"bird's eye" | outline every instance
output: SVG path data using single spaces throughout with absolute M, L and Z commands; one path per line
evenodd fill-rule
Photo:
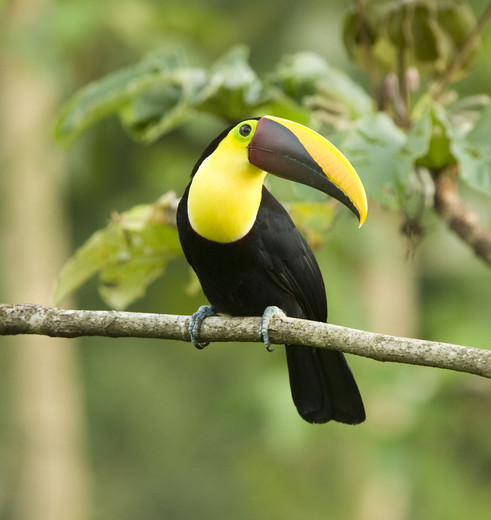
M 249 124 L 245 124 L 240 127 L 239 132 L 241 136 L 246 137 L 249 135 L 250 135 L 252 129 L 250 125 Z

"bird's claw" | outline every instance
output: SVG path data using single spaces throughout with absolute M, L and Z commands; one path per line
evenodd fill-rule
M 266 348 L 268 352 L 273 352 L 275 348 L 271 347 L 271 343 L 269 337 L 269 326 L 270 322 L 273 317 L 286 317 L 285 313 L 277 306 L 268 306 L 265 310 L 262 316 L 260 324 L 260 335 Z
M 217 315 L 213 306 L 206 305 L 202 305 L 192 316 L 188 327 L 188 331 L 190 336 L 190 340 L 197 349 L 203 349 L 210 344 L 207 342 L 199 342 L 199 331 L 202 323 L 204 319 L 210 316 Z

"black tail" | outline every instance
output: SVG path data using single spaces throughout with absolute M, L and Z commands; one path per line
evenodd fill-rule
M 343 354 L 339 352 L 316 348 L 294 345 L 287 345 L 286 349 L 291 389 L 293 400 L 301 417 L 311 423 L 324 423 L 331 420 L 349 424 L 358 424 L 365 420 L 365 412 L 362 400 L 355 380 Z

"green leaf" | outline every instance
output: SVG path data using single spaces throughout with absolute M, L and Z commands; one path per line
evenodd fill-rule
M 213 66 L 206 86 L 201 93 L 201 101 L 199 105 L 200 110 L 207 111 L 232 121 L 239 120 L 250 114 L 251 110 L 259 105 L 264 103 L 268 100 L 268 96 L 264 90 L 261 82 L 248 63 L 249 51 L 247 47 L 240 45 L 233 48 L 216 62 Z
M 435 170 L 441 169 L 451 165 L 455 164 L 456 160 L 452 153 L 451 146 L 452 141 L 455 137 L 455 129 L 451 122 L 447 112 L 443 106 L 433 102 L 429 99 L 422 99 L 420 105 L 415 108 L 413 116 L 417 118 L 424 117 L 421 112 L 430 116 L 431 132 L 431 137 L 428 149 L 426 154 L 418 158 L 418 165 L 426 167 Z
M 407 134 L 396 125 L 386 113 L 378 112 L 360 118 L 355 125 L 341 140 L 337 140 L 337 145 L 347 156 L 359 174 L 368 194 L 387 207 L 399 207 L 403 199 L 404 193 L 410 174 L 413 170 L 415 159 L 426 152 L 431 134 L 431 128 L 428 115 L 422 117 Z
M 56 282 L 53 299 L 57 306 L 105 267 L 111 257 L 113 259 L 119 249 L 120 239 L 114 231 L 108 227 L 93 234 L 83 246 L 76 251 L 75 255 L 66 262 L 61 271 Z
M 410 129 L 407 134 L 407 141 L 405 149 L 412 161 L 427 153 L 431 145 L 432 131 L 432 123 L 430 110 L 425 108 L 416 121 L 413 121 Z
M 61 141 L 71 141 L 91 125 L 101 119 L 117 113 L 123 125 L 135 140 L 150 143 L 190 118 L 195 111 L 209 112 L 230 121 L 236 121 L 253 114 L 271 112 L 284 117 L 293 114 L 308 124 L 306 111 L 310 112 L 308 104 L 302 102 L 304 97 L 318 97 L 322 102 L 334 103 L 342 113 L 348 113 L 349 118 L 355 118 L 372 110 L 372 101 L 366 93 L 342 72 L 330 66 L 320 57 L 313 53 L 301 53 L 284 58 L 267 83 L 263 84 L 249 64 L 249 49 L 241 45 L 233 48 L 215 62 L 210 70 L 190 67 L 182 54 L 175 51 L 164 51 L 152 54 L 134 66 L 123 69 L 91 84 L 77 93 L 64 107 L 55 128 L 56 137 Z
M 154 204 L 136 206 L 128 211 L 114 217 L 105 228 L 93 234 L 87 241 L 64 266 L 57 281 L 54 297 L 55 303 L 59 303 L 93 277 L 99 275 L 99 292 L 104 301 L 112 308 L 122 309 L 144 294 L 149 284 L 162 274 L 170 260 L 182 254 L 176 229 L 169 220 L 168 214 L 172 212 L 172 200 L 164 196 Z
M 201 92 L 207 81 L 206 73 L 203 69 L 183 68 L 162 75 L 147 89 L 120 109 L 120 116 L 123 124 L 135 140 L 147 143 L 153 142 L 162 135 L 183 123 L 191 116 L 193 109 L 197 103 Z
M 306 97 L 319 96 L 332 99 L 348 108 L 351 117 L 355 118 L 373 111 L 373 101 L 367 93 L 345 73 L 329 64 L 320 56 L 312 52 L 300 52 L 283 58 L 269 78 L 272 84 L 279 88 L 289 96 L 301 104 Z
M 123 69 L 91 84 L 77 93 L 63 108 L 55 128 L 55 135 L 61 141 L 71 141 L 96 121 L 113 114 L 119 114 L 123 125 L 135 140 L 149 143 L 184 122 L 197 110 L 213 113 L 229 121 L 241 119 L 269 101 L 275 101 L 274 92 L 266 90 L 248 62 L 248 49 L 244 46 L 236 46 L 218 60 L 209 70 L 190 67 L 182 54 L 175 51 L 164 51 L 152 54 L 134 66 Z
M 451 145 L 453 153 L 460 164 L 460 174 L 463 181 L 470 186 L 491 196 L 491 103 L 484 110 L 480 118 L 474 126 L 466 135 L 461 138 L 455 138 Z
M 186 64 L 183 54 L 175 50 L 152 53 L 136 65 L 122 69 L 86 86 L 74 95 L 63 108 L 55 126 L 55 137 L 64 143 L 74 139 L 95 122 L 115 113 L 132 100 L 137 99 L 145 91 L 153 88 L 164 81 L 175 71 L 183 68 Z
M 100 274 L 100 283 L 98 289 L 100 295 L 104 302 L 111 308 L 122 310 L 129 306 L 131 303 L 144 295 L 148 286 L 158 278 L 163 272 L 168 261 L 174 256 L 162 252 L 154 256 L 136 256 L 126 262 L 107 266 Z
M 275 92 L 273 98 L 260 105 L 256 109 L 256 115 L 272 115 L 295 121 L 306 126 L 312 126 L 312 117 L 311 110 L 301 106 L 285 94 L 280 92 Z

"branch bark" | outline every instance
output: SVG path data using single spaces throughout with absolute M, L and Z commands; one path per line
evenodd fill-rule
M 491 350 L 482 349 L 416 339 L 403 338 L 353 329 L 335 325 L 285 317 L 272 319 L 269 331 L 272 344 L 296 344 L 326 348 L 378 360 L 434 367 L 469 373 L 491 378 Z M 189 341 L 188 324 L 191 317 L 174 315 L 108 311 L 64 310 L 29 304 L 14 305 L 2 304 L 0 308 L 0 335 L 33 334 L 70 338 L 84 336 L 131 337 L 181 340 Z M 232 341 L 239 342 L 259 342 L 259 317 L 208 317 L 203 323 L 200 335 L 201 341 L 218 342 Z
M 486 262 L 491 265 L 491 232 L 484 225 L 477 214 L 471 209 L 465 205 L 459 196 L 456 186 L 450 175 L 443 173 L 436 178 L 435 205 L 436 210 L 451 229 L 466 243 L 473 249 L 476 254 Z

